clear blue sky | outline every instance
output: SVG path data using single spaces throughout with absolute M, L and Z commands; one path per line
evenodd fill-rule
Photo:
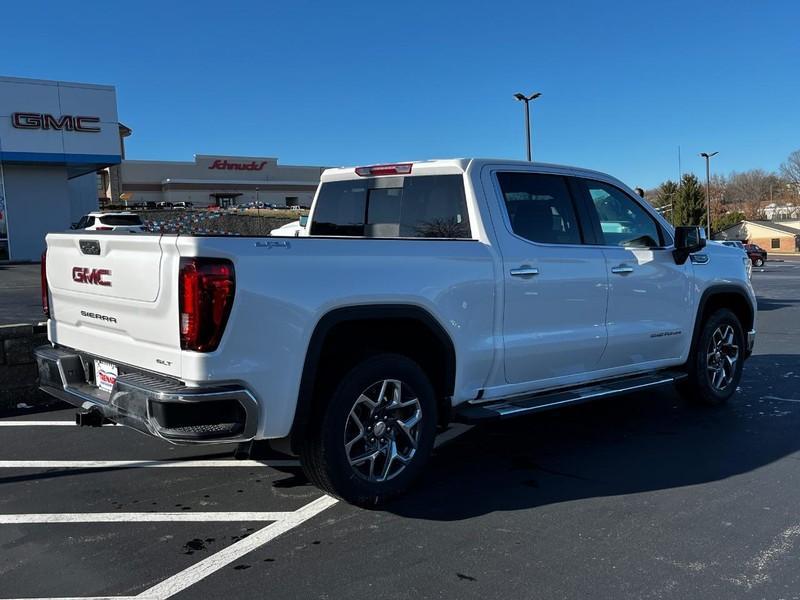
M 607 170 L 632 185 L 651 186 L 677 175 L 677 146 L 682 148 L 684 171 L 704 172 L 698 152 L 718 150 L 714 170 L 776 169 L 790 152 L 800 148 L 800 3 L 796 0 L 677 2 L 544 2 L 313 2 L 288 1 L 138 2 L 15 2 L 3 8 L 0 75 L 114 84 L 117 88 L 120 119 L 135 131 L 127 143 L 128 158 L 190 160 L 193 154 L 275 155 L 285 164 L 341 165 L 448 156 L 524 157 L 522 106 L 511 97 L 517 91 L 544 93 L 533 107 L 535 159 Z

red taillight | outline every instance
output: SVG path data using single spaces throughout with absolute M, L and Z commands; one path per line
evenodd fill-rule
M 180 306 L 179 310 L 181 349 L 202 352 L 209 352 L 216 349 L 222 336 L 233 303 L 235 288 L 234 268 L 231 261 L 224 259 L 202 258 L 182 258 L 180 265 L 179 284 Z
M 99 226 L 95 228 L 95 231 L 112 231 L 113 229 L 113 227 L 107 227 Z
M 411 173 L 412 167 L 412 163 L 401 163 L 397 164 L 378 165 L 359 167 L 355 168 L 355 173 L 360 176 L 400 175 L 407 175 Z
M 42 307 L 45 318 L 49 319 L 50 317 L 49 299 L 47 278 L 46 271 L 46 249 L 41 256 L 40 280 L 41 284 L 41 297 Z

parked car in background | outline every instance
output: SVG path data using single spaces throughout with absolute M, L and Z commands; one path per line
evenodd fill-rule
M 102 212 L 98 211 L 87 214 L 71 227 L 74 229 L 93 231 L 118 231 L 132 233 L 140 233 L 145 231 L 144 224 L 140 216 L 132 212 Z
M 193 207 L 193 203 L 188 201 L 181 201 L 173 204 L 173 208 L 180 209 L 186 209 L 191 208 Z
M 269 235 L 279 237 L 298 237 L 302 235 L 307 223 L 308 216 L 301 216 L 298 221 L 293 221 L 271 231 Z
M 766 250 L 755 244 L 749 243 L 744 244 L 744 248 L 751 260 L 753 265 L 757 267 L 763 266 L 767 259 L 768 254 Z
M 739 248 L 739 249 L 744 251 L 745 250 L 743 242 L 736 240 L 725 240 L 720 243 L 727 246 Z
M 750 278 L 752 274 L 752 268 L 753 264 L 742 242 L 737 240 L 726 240 L 717 242 L 726 246 L 736 248 L 742 251 L 742 252 L 747 259 L 746 267 L 747 269 L 748 278 Z
M 166 201 L 162 201 L 157 204 L 158 208 L 173 208 L 173 204 L 170 202 Z

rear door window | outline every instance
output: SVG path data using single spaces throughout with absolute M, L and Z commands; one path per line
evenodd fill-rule
M 320 189 L 309 234 L 319 236 L 346 236 L 380 238 L 471 238 L 471 232 L 467 210 L 462 175 L 431 175 L 425 176 L 391 177 L 371 178 L 323 183 Z
M 497 177 L 508 214 L 511 227 L 515 234 L 530 241 L 541 243 L 578 245 L 583 242 L 571 195 L 565 178 L 559 175 L 519 172 L 499 172 Z

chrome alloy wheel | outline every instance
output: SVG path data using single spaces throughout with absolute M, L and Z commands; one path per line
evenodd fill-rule
M 422 411 L 419 399 L 410 387 L 392 379 L 377 382 L 371 385 L 360 394 L 349 413 L 345 426 L 344 437 L 345 452 L 350 465 L 358 476 L 370 482 L 382 482 L 392 479 L 402 472 L 414 457 L 419 442 Z
M 739 358 L 739 346 L 735 344 L 735 332 L 731 325 L 723 324 L 716 329 L 711 337 L 707 353 L 707 372 L 711 386 L 718 391 L 723 391 L 730 385 L 733 380 Z

